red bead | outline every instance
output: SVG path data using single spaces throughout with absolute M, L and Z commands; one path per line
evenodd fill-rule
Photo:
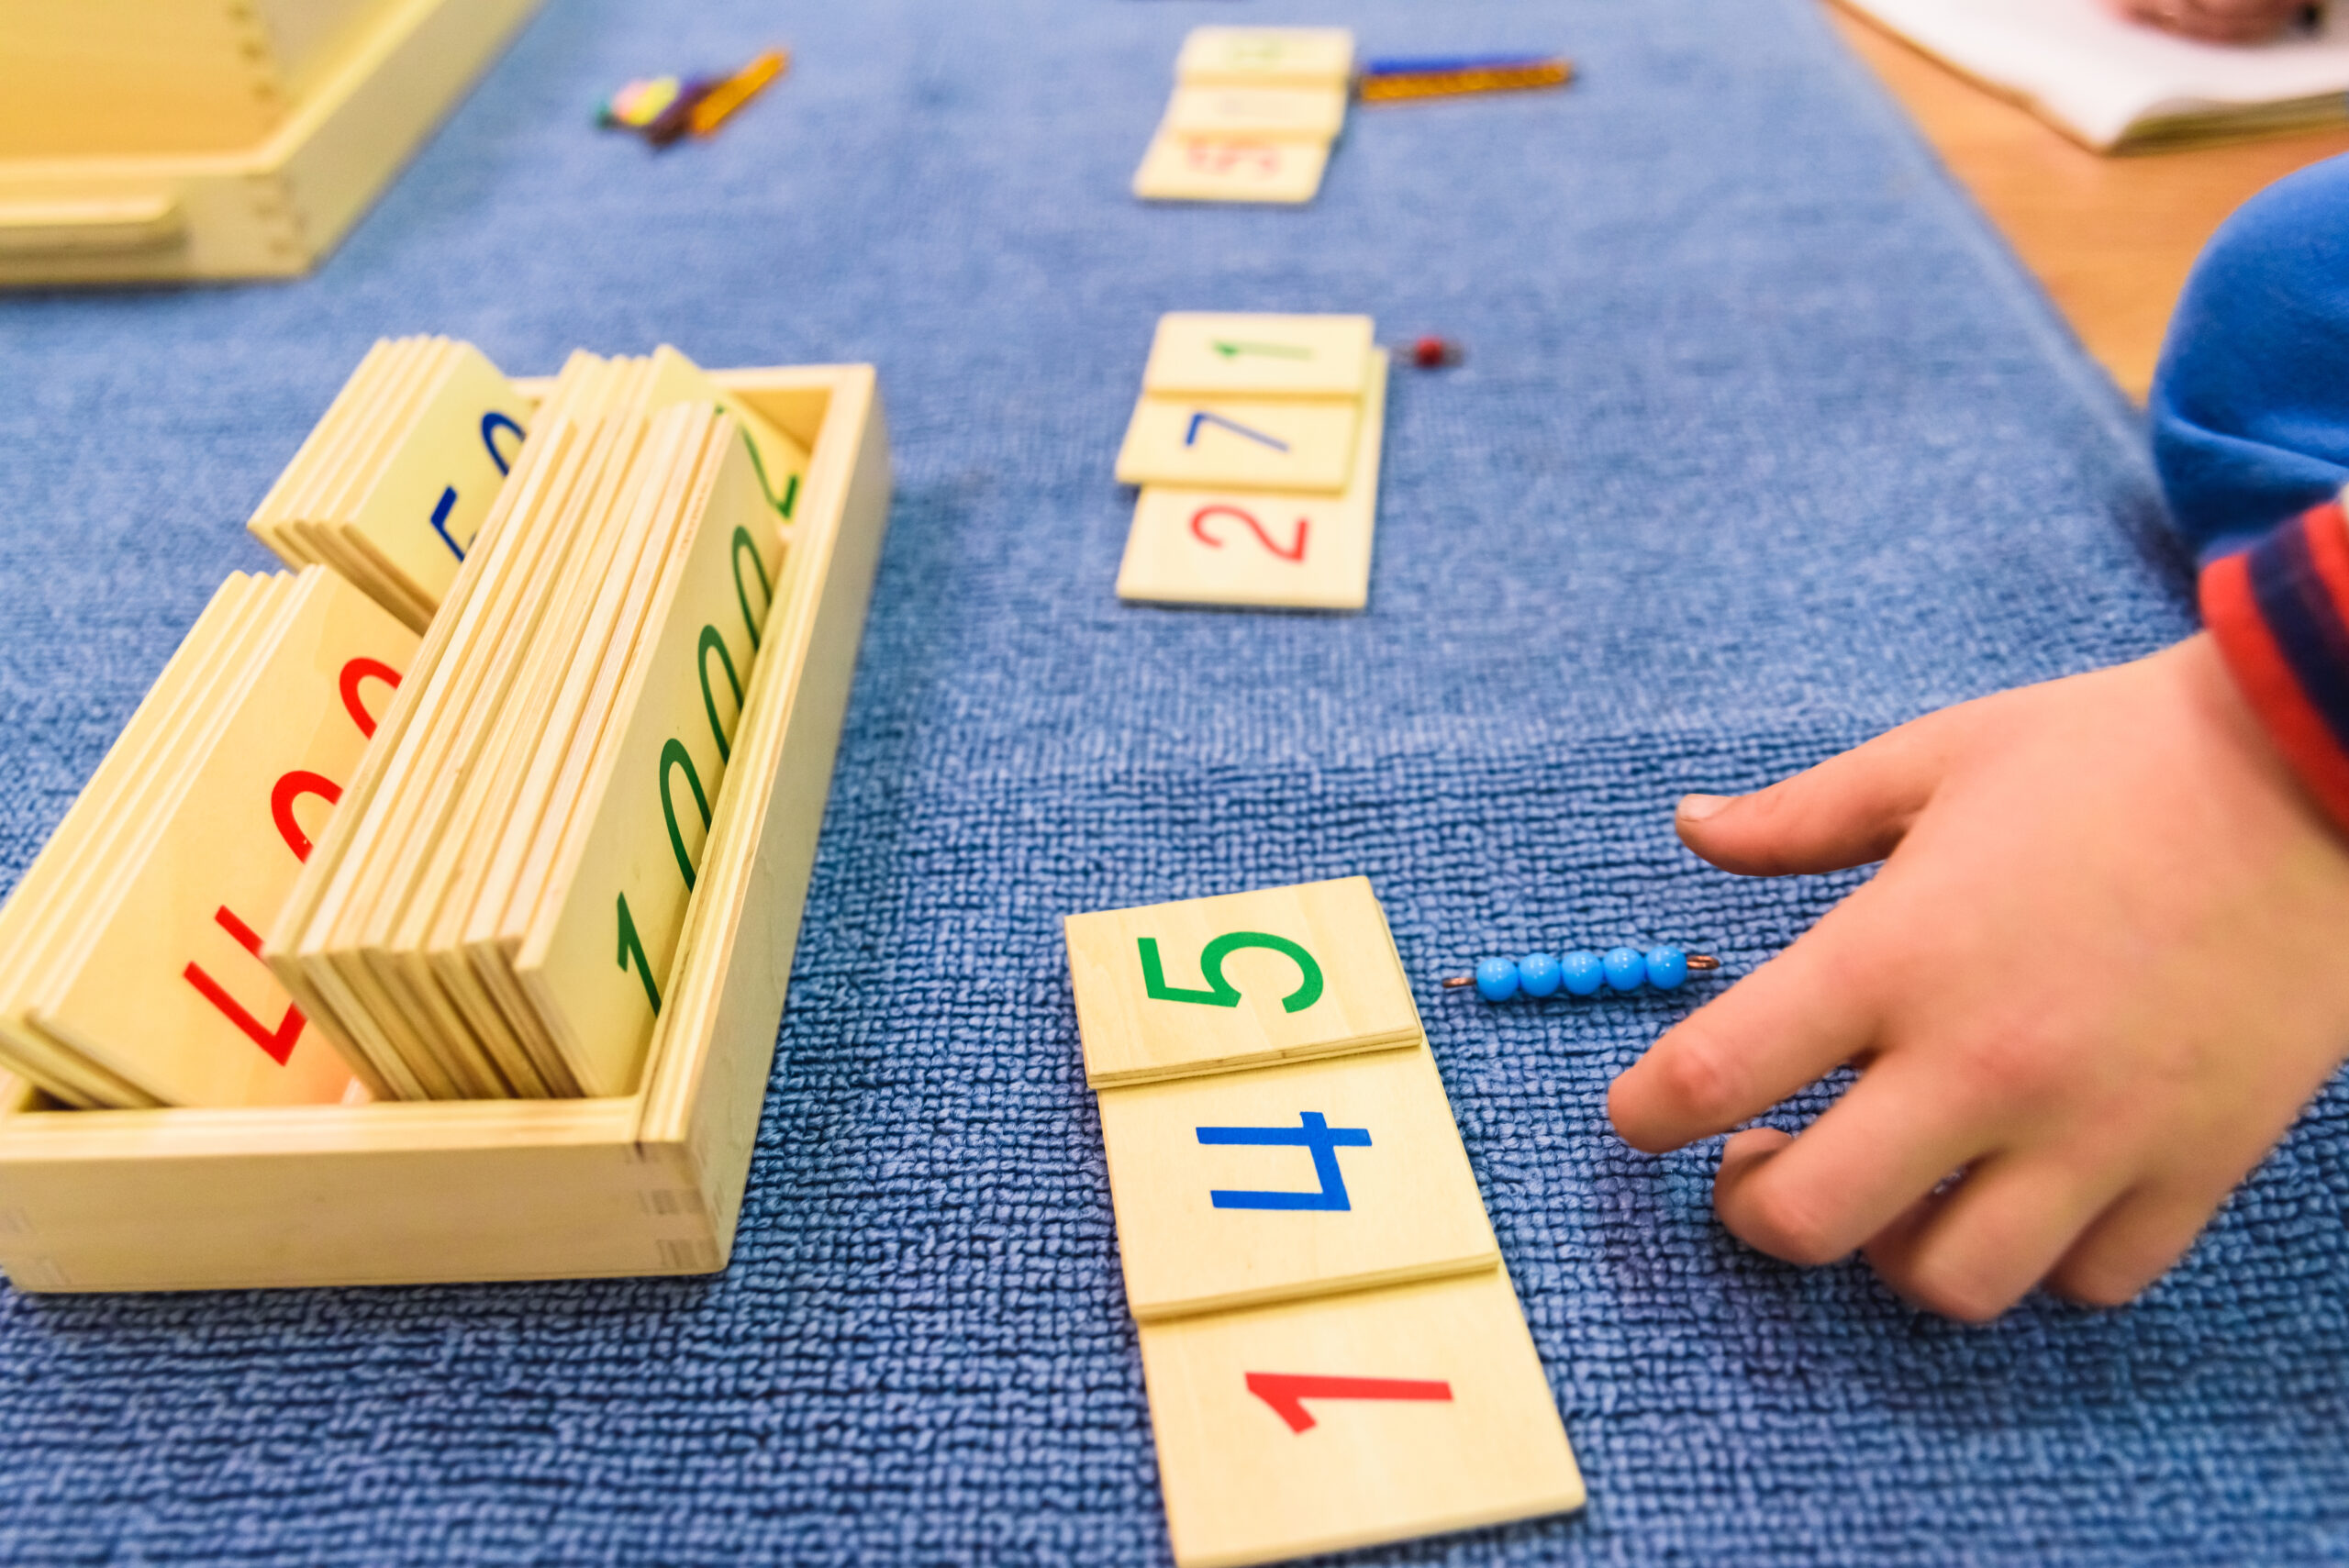
M 1458 363 L 1462 356 L 1457 346 L 1440 337 L 1427 336 L 1417 339 L 1412 348 L 1412 361 L 1417 368 L 1432 369 Z

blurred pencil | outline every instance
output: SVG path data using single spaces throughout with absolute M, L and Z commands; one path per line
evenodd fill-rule
M 1375 60 L 1366 63 L 1356 81 L 1356 95 L 1364 102 L 1394 101 L 1481 93 L 1533 90 L 1562 86 L 1573 78 L 1573 62 L 1562 56 L 1501 56 Z
M 727 119 L 788 69 L 789 52 L 784 50 L 771 50 L 761 54 L 738 72 L 713 86 L 693 105 L 687 115 L 687 128 L 695 137 L 708 137 Z

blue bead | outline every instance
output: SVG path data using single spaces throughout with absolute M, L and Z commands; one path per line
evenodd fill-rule
M 1517 963 L 1520 981 L 1523 993 L 1530 997 L 1541 998 L 1552 995 L 1558 990 L 1562 976 L 1558 962 L 1554 956 L 1545 952 L 1533 952 L 1523 956 Z
M 1645 959 L 1639 951 L 1629 947 L 1620 947 L 1609 951 L 1603 958 L 1606 983 L 1616 991 L 1628 992 L 1638 990 L 1646 979 Z
M 1687 959 L 1684 951 L 1676 948 L 1659 946 L 1649 951 L 1644 957 L 1645 978 L 1650 984 L 1659 989 L 1667 991 L 1677 988 L 1687 978 L 1688 972 Z
M 1516 965 L 1507 959 L 1491 958 L 1479 962 L 1475 973 L 1476 989 L 1485 999 L 1491 1002 L 1506 1001 L 1519 993 L 1520 983 L 1519 972 Z
M 1597 953 L 1577 949 L 1564 955 L 1560 964 L 1563 987 L 1569 994 L 1578 996 L 1588 996 L 1598 992 L 1605 981 L 1605 964 Z

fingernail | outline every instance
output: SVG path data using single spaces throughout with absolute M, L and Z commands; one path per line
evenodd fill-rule
M 1678 820 L 1688 822 L 1703 822 L 1730 804 L 1733 797 L 1704 794 L 1689 794 L 1682 796 L 1677 803 L 1675 813 Z

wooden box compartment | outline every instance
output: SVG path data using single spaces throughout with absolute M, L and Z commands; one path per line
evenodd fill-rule
M 255 6 L 192 0 L 0 0 L 21 12 L 22 49 L 0 63 L 7 101 L 0 106 L 0 288 L 298 275 L 328 254 L 538 6 L 540 0 L 265 0 Z
M 730 1252 L 892 487 L 885 420 L 870 365 L 712 372 L 712 378 L 810 449 L 807 483 L 688 914 L 638 1092 L 625 1098 L 363 1105 L 271 1109 L 62 1110 L 0 1073 L 0 1268 L 21 1291 L 59 1292 L 449 1282 L 712 1273 Z

